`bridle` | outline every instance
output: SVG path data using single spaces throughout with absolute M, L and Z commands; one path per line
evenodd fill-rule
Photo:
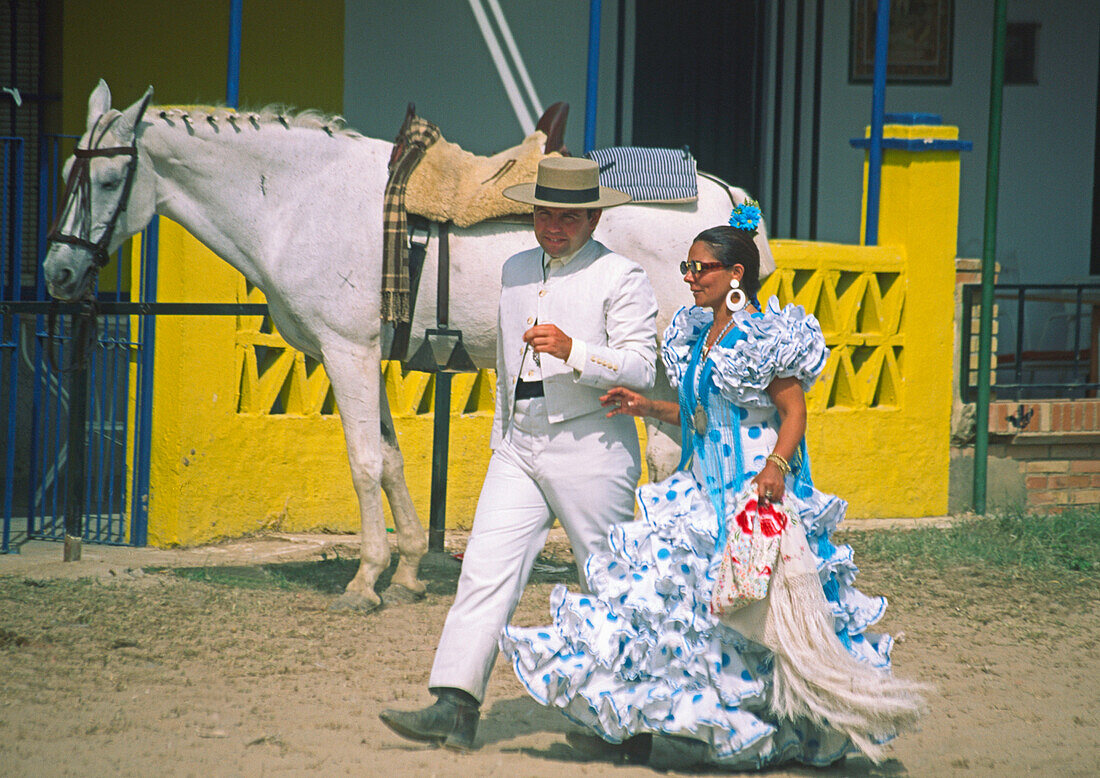
M 90 252 L 96 273 L 109 262 L 108 246 L 121 213 L 126 210 L 137 166 L 136 130 L 134 140 L 129 146 L 95 148 L 121 114 L 120 113 L 96 135 L 102 116 L 98 118 L 89 135 L 89 148 L 75 148 L 73 154 L 73 163 L 62 199 L 62 206 L 47 237 L 48 242 L 66 243 Z M 91 241 L 91 187 L 90 160 L 97 157 L 113 157 L 121 155 L 130 156 L 125 179 L 117 205 L 97 241 Z M 61 372 L 73 372 L 86 366 L 89 355 L 94 348 L 97 330 L 95 323 L 97 314 L 94 299 L 85 302 L 85 310 L 77 315 L 73 333 L 73 351 L 70 361 L 72 366 L 68 369 L 61 368 Z M 83 236 L 61 232 L 61 224 L 74 205 L 74 194 L 79 201 L 80 212 L 76 221 L 77 229 Z M 48 355 L 50 363 L 57 369 L 53 346 L 57 312 L 55 300 L 48 317 Z M 134 128 L 141 120 L 139 115 Z
M 108 246 L 121 213 L 126 210 L 137 166 L 136 131 L 135 139 L 130 145 L 100 148 L 92 147 L 100 142 L 113 123 L 120 118 L 120 113 L 95 137 L 101 117 L 97 120 L 89 136 L 89 148 L 76 148 L 73 153 L 74 159 L 62 201 L 62 206 L 49 233 L 47 241 L 65 243 L 90 251 L 96 269 L 104 267 L 109 261 Z M 98 157 L 114 157 L 122 155 L 130 157 L 120 197 L 114 211 L 108 220 L 102 233 L 97 241 L 91 241 L 91 188 L 90 159 Z M 77 231 L 84 235 L 67 234 L 61 231 L 61 224 L 74 205 L 72 198 L 75 193 L 81 208 L 77 222 Z M 141 117 L 133 125 L 137 127 Z

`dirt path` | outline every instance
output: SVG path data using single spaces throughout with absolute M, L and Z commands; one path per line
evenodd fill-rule
M 423 571 L 431 589 L 425 602 L 363 616 L 326 610 L 339 586 L 355 569 L 349 540 L 327 537 L 306 545 L 263 539 L 192 553 L 85 549 L 88 578 L 73 580 L 74 567 L 0 556 L 0 774 L 7 776 L 78 775 L 346 775 L 643 776 L 654 770 L 595 761 L 566 744 L 567 720 L 532 703 L 504 664 L 494 671 L 477 751 L 466 756 L 407 743 L 389 732 L 376 718 L 381 708 L 418 706 L 430 700 L 425 688 L 436 638 L 454 593 L 459 564 L 447 554 L 430 555 Z M 904 636 L 895 653 L 897 672 L 936 684 L 932 712 L 919 732 L 900 739 L 882 767 L 854 757 L 839 769 L 772 769 L 767 776 L 916 776 L 1095 775 L 1100 773 L 1100 617 L 1096 592 L 1054 581 L 1041 589 L 985 570 L 953 571 L 950 576 L 905 577 L 863 562 L 861 589 L 888 594 L 892 605 L 883 629 Z M 146 564 L 202 565 L 254 563 L 258 557 L 277 565 L 228 569 L 244 587 L 184 578 L 170 571 L 140 574 Z M 548 570 L 529 587 L 515 618 L 521 624 L 543 623 L 552 584 L 572 574 Z M 559 538 L 547 553 L 560 562 L 568 557 Z M 305 585 L 271 588 L 273 580 Z

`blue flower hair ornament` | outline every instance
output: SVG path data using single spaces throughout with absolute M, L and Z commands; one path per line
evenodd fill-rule
M 733 207 L 729 221 L 730 226 L 740 230 L 755 231 L 761 217 L 761 213 L 758 202 L 750 198 Z

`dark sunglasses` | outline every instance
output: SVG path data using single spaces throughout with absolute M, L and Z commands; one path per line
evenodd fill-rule
M 690 270 L 694 275 L 698 276 L 708 271 L 725 267 L 723 264 L 716 262 L 703 262 L 695 260 L 685 260 L 680 263 L 679 268 L 682 275 L 686 275 Z

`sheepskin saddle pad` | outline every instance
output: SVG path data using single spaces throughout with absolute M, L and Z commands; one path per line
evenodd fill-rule
M 556 152 L 548 155 L 543 152 L 548 137 L 544 132 L 537 130 L 516 146 L 492 156 L 477 156 L 442 138 L 430 145 L 409 178 L 405 194 L 405 205 L 408 212 L 439 222 L 450 222 L 459 227 L 468 227 L 488 219 L 514 214 L 531 213 L 532 206 L 506 199 L 501 192 L 508 186 L 535 181 L 539 161 L 546 156 L 561 156 Z

